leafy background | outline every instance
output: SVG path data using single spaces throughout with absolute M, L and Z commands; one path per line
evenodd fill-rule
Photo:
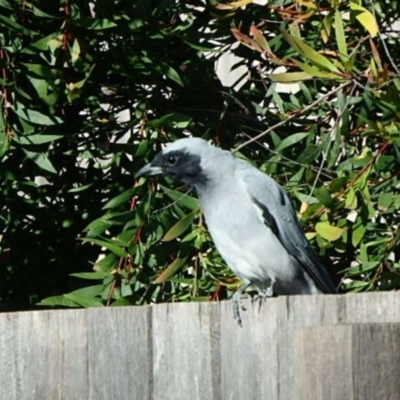
M 44 306 L 82 307 L 138 304 L 169 301 L 207 301 L 228 298 L 240 283 L 224 265 L 204 226 L 197 201 L 186 189 L 166 179 L 134 182 L 133 174 L 159 151 L 162 145 L 190 133 L 235 151 L 281 183 L 287 189 L 308 237 L 342 292 L 393 290 L 399 288 L 400 129 L 400 63 L 399 30 L 400 4 L 396 1 L 348 1 L 276 0 L 262 5 L 243 0 L 237 2 L 144 0 L 52 1 L 0 0 L 0 158 L 0 310 L 18 310 Z M 216 72 L 217 62 L 229 53 L 230 57 L 235 83 L 225 86 Z

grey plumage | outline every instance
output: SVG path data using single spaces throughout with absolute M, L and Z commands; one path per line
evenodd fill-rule
M 218 250 L 230 268 L 240 277 L 244 284 L 243 289 L 252 284 L 262 295 L 269 296 L 273 292 L 279 295 L 298 294 L 337 293 L 330 278 L 306 239 L 285 191 L 271 178 L 231 153 L 218 148 L 199 138 L 184 138 L 170 144 L 148 165 L 139 170 L 136 177 L 164 174 L 193 187 L 198 195 L 209 231 Z M 243 290 L 239 290 L 235 299 L 239 302 Z M 238 307 L 234 315 L 240 321 Z

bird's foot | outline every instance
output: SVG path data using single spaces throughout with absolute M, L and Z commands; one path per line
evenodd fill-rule
M 242 286 L 236 291 L 232 297 L 233 303 L 233 313 L 235 321 L 239 324 L 240 327 L 242 327 L 242 322 L 240 314 L 240 309 L 244 311 L 246 311 L 246 307 L 242 304 L 242 300 L 249 297 L 249 295 L 244 295 L 243 292 L 252 284 L 250 283 Z
M 273 285 L 270 285 L 265 289 L 261 291 L 259 291 L 256 295 L 252 297 L 252 303 L 259 301 L 259 312 L 261 309 L 262 303 L 266 301 L 266 300 L 274 295 L 273 290 Z
M 240 310 L 245 311 L 246 311 L 246 307 L 243 305 L 242 300 L 249 297 L 249 296 L 237 292 L 232 296 L 233 302 L 233 310 L 234 320 L 238 323 L 241 328 L 242 326 L 242 322 L 240 312 Z

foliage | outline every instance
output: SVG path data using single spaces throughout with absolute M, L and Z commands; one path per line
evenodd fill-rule
M 222 147 L 231 148 L 280 182 L 288 190 L 311 242 L 338 281 L 343 277 L 342 291 L 388 290 L 399 287 L 399 255 L 400 87 L 398 33 L 391 25 L 399 19 L 400 7 L 396 1 L 352 2 L 334 0 L 318 3 L 308 0 L 275 0 L 262 7 L 247 0 L 236 2 L 198 2 L 101 0 L 90 2 L 0 0 L 0 55 L 1 81 L 0 156 L 1 252 L 0 308 L 5 309 L 31 308 L 39 299 L 42 305 L 84 307 L 170 301 L 202 301 L 228 297 L 238 283 L 215 250 L 201 217 L 197 200 L 186 189 L 166 179 L 134 182 L 132 173 L 149 161 L 164 144 L 188 133 L 210 139 Z M 243 72 L 236 85 L 224 87 L 215 72 L 216 61 L 229 51 L 239 59 L 233 68 Z

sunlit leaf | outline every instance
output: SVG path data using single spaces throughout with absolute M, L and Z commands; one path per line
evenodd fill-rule
M 305 72 L 288 72 L 284 73 L 274 73 L 269 75 L 269 78 L 274 81 L 279 82 L 296 82 L 311 79 L 313 78 L 313 75 L 311 75 Z
M 315 229 L 318 234 L 325 239 L 329 241 L 335 241 L 339 239 L 343 234 L 345 231 L 345 229 L 337 227 L 332 225 L 327 222 L 319 222 L 315 225 Z
M 354 2 L 350 2 L 350 7 L 356 18 L 365 29 L 367 31 L 368 31 L 371 36 L 371 37 L 375 37 L 378 33 L 379 30 L 377 22 L 374 16 L 370 11 L 358 4 Z
M 347 47 L 345 32 L 344 30 L 342 17 L 340 11 L 336 8 L 335 15 L 335 29 L 336 37 L 339 53 L 339 54 L 344 62 L 347 61 L 348 54 Z
M 319 68 L 332 72 L 340 72 L 338 68 L 327 58 L 318 52 L 310 46 L 298 38 L 289 34 L 289 33 L 282 29 L 281 32 L 284 37 L 289 43 L 293 47 L 301 54 L 313 64 Z

